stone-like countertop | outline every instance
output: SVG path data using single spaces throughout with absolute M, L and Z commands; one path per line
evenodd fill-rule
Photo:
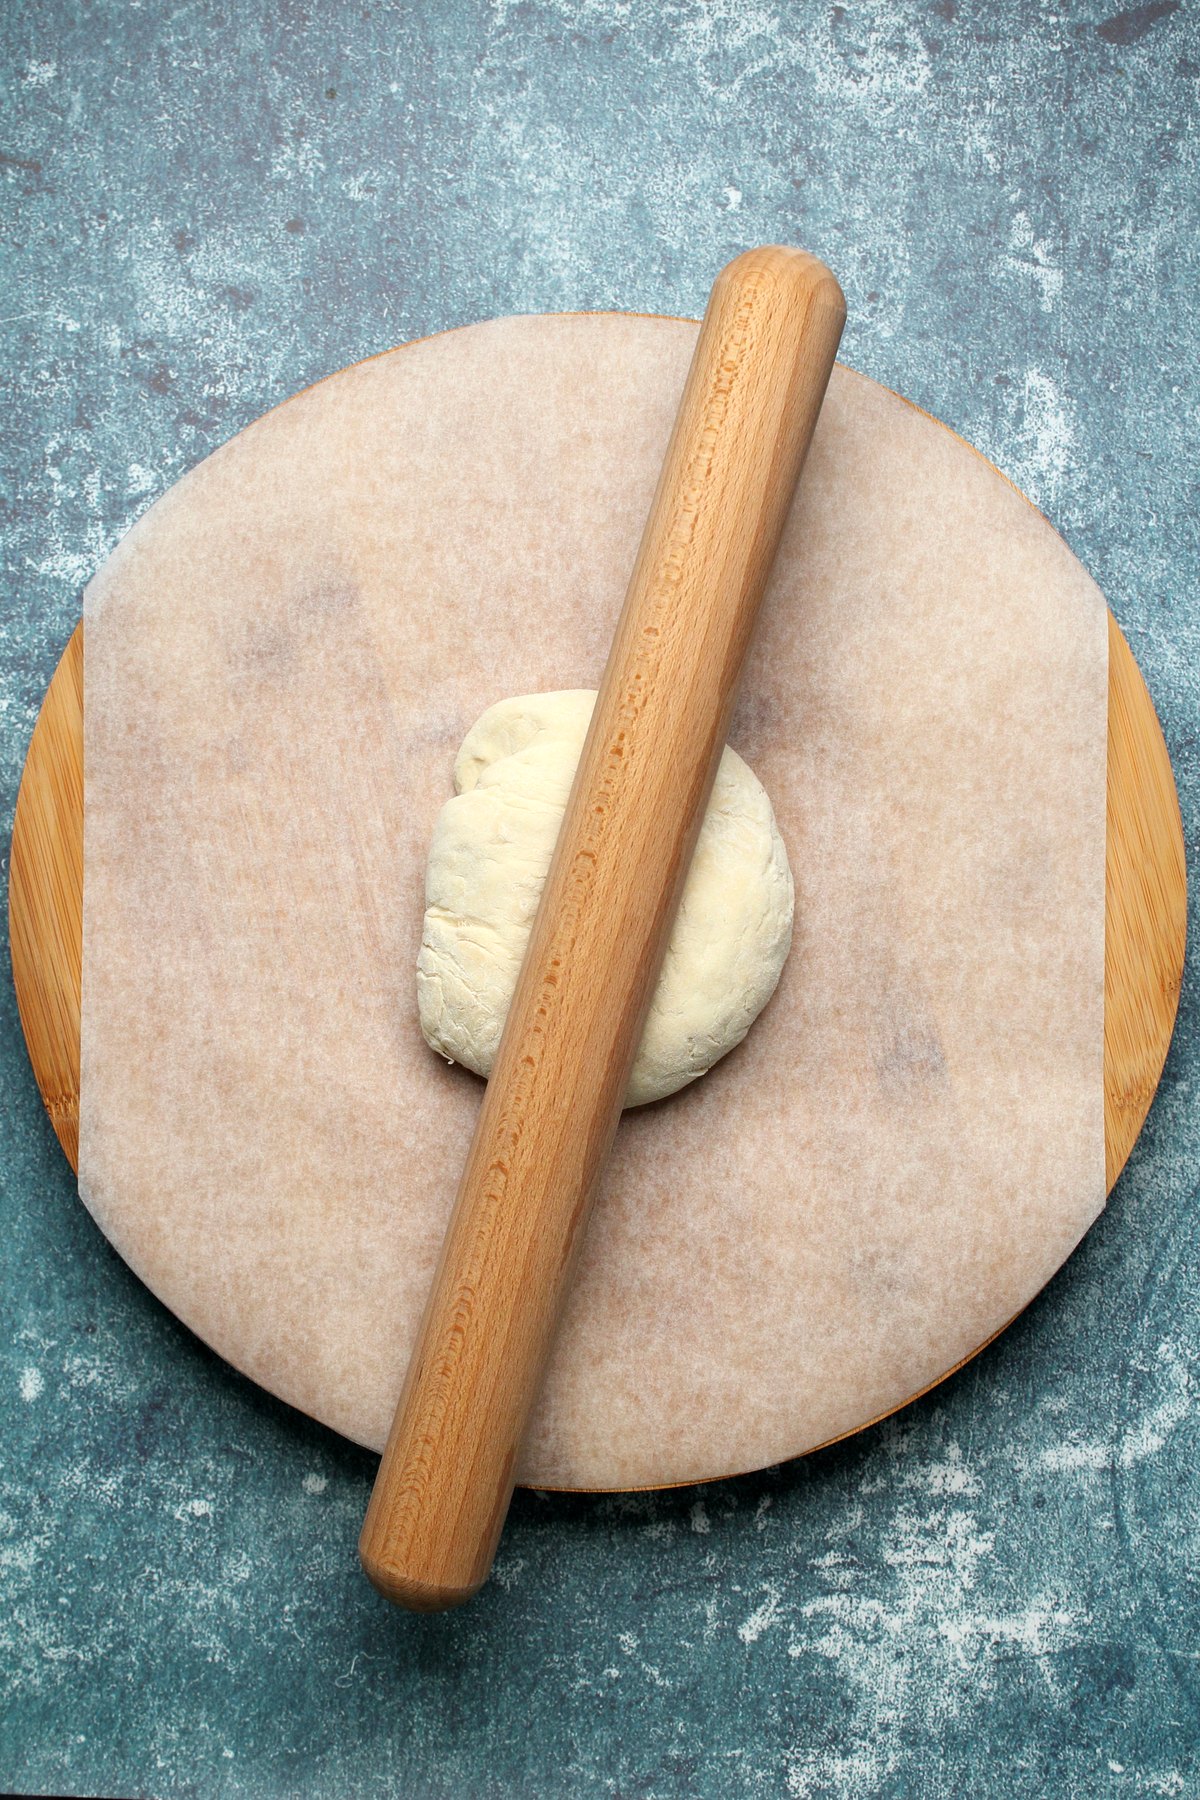
M 5 849 L 28 735 L 87 578 L 132 520 L 183 471 L 269 406 L 339 366 L 413 336 L 504 312 L 607 307 L 696 314 L 715 268 L 748 242 L 795 240 L 829 260 L 850 302 L 843 357 L 960 429 L 1043 507 L 1105 590 L 1149 681 L 1175 763 L 1193 872 L 1200 799 L 1200 579 L 1195 490 L 1198 29 L 1189 5 L 1049 9 L 1021 0 L 845 5 L 553 0 L 309 6 L 290 0 L 51 4 L 9 7 L 0 21 L 4 576 L 0 599 L 0 831 Z M 1200 999 L 1189 967 L 1176 1038 L 1155 1110 L 1104 1217 L 1047 1292 L 980 1361 L 896 1420 L 800 1464 L 708 1488 L 618 1499 L 518 1496 L 493 1585 L 464 1613 L 427 1621 L 395 1613 L 365 1585 L 354 1550 L 373 1460 L 263 1396 L 213 1358 L 140 1287 L 88 1221 L 39 1103 L 7 978 L 0 987 L 0 1434 L 0 1785 L 26 1792 L 193 1795 L 978 1797 L 1185 1795 L 1200 1789 L 1200 1244 L 1198 1234 Z

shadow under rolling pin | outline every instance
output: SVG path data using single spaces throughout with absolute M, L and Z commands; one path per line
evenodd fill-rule
M 556 847 L 359 1543 L 363 1567 L 384 1596 L 421 1611 L 465 1602 L 487 1577 L 513 1490 L 518 1455 L 609 1147 L 726 734 L 749 639 L 834 362 L 845 316 L 841 288 L 822 262 L 793 248 L 769 247 L 744 252 L 714 283 Z

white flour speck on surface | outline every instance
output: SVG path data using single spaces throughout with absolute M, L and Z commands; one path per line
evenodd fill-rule
M 313 1472 L 309 1472 L 304 1476 L 301 1484 L 305 1493 L 315 1496 L 323 1493 L 327 1488 L 328 1480 L 326 1476 Z
M 129 466 L 126 483 L 127 491 L 131 496 L 139 496 L 147 493 L 159 486 L 161 479 L 159 472 L 134 461 Z
M 19 1381 L 19 1389 L 22 1400 L 31 1404 L 41 1397 L 45 1387 L 44 1377 L 39 1369 L 32 1365 L 28 1365 L 22 1370 Z
M 1104 1470 L 1112 1467 L 1114 1456 L 1113 1446 L 1101 1441 L 1072 1438 L 1061 1444 L 1047 1447 L 1038 1457 L 1038 1467 L 1049 1472 L 1062 1473 L 1083 1470 Z
M 787 1609 L 787 1654 L 795 1663 L 811 1657 L 814 1674 L 823 1664 L 833 1664 L 846 1707 L 838 1748 L 797 1743 L 785 1767 L 789 1794 L 800 1796 L 884 1792 L 904 1757 L 893 1726 L 912 1712 L 930 1666 L 940 1669 L 938 1712 L 943 1722 L 970 1715 L 982 1695 L 998 1692 L 1012 1663 L 1026 1662 L 1049 1694 L 1058 1701 L 1070 1685 L 1059 1659 L 1087 1637 L 1088 1619 L 1073 1605 L 1069 1587 L 1043 1584 L 1033 1591 L 998 1587 L 1004 1580 L 996 1536 L 970 1503 L 987 1489 L 956 1443 L 943 1441 L 937 1456 L 918 1465 L 909 1457 L 904 1430 L 899 1427 L 872 1468 L 873 1514 L 889 1522 L 870 1561 L 854 1548 L 857 1519 L 849 1507 L 838 1531 L 809 1553 L 805 1595 Z M 858 1506 L 867 1484 L 860 1481 Z
M 1013 217 L 1009 235 L 1009 250 L 1002 260 L 1003 266 L 1011 275 L 1023 281 L 1031 282 L 1043 312 L 1052 312 L 1062 295 L 1064 280 L 1063 269 L 1048 240 L 1037 238 L 1031 220 L 1025 212 L 1019 210 Z
M 211 1501 L 201 1496 L 189 1500 L 173 1510 L 173 1516 L 181 1522 L 195 1520 L 212 1519 L 214 1510 Z
M 1016 483 L 1035 503 L 1048 510 L 1054 510 L 1070 475 L 1074 438 L 1070 404 L 1055 380 L 1043 371 L 1030 369 L 1014 392 L 1018 415 L 1014 422 L 1015 434 L 1020 447 L 1009 472 Z
M 935 1495 L 979 1496 L 980 1483 L 964 1460 L 960 1446 L 952 1440 L 946 1446 L 944 1456 L 932 1462 L 922 1463 L 915 1459 L 902 1478 L 902 1485 Z
M 526 1559 L 519 1556 L 505 1556 L 494 1565 L 492 1573 L 493 1577 L 506 1592 L 518 1584 L 527 1565 Z
M 758 1641 L 779 1617 L 781 1596 L 779 1588 L 773 1583 L 764 1584 L 764 1599 L 748 1616 L 737 1629 L 737 1633 L 742 1642 L 748 1646 Z
M 369 1653 L 360 1651 L 354 1654 L 348 1667 L 334 1681 L 335 1686 L 342 1689 L 348 1688 L 354 1681 L 358 1672 L 359 1664 L 378 1660 Z
M 1037 1466 L 1048 1473 L 1095 1472 L 1132 1468 L 1157 1454 L 1165 1447 L 1175 1432 L 1192 1414 L 1194 1382 L 1191 1357 L 1169 1340 L 1158 1346 L 1156 1360 L 1165 1390 L 1139 1419 L 1129 1424 L 1114 1440 L 1072 1435 L 1060 1443 L 1048 1446 L 1038 1455 Z
M 821 1800 L 825 1795 L 848 1796 L 865 1796 L 875 1794 L 887 1768 L 884 1756 L 873 1747 L 866 1745 L 844 1754 L 824 1754 L 810 1747 L 797 1748 L 788 1759 L 785 1777 L 787 1794 L 794 1800 Z

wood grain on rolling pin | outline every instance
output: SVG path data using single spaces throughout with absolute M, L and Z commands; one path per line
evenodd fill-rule
M 511 1496 L 517 1460 L 625 1094 L 629 1074 L 729 722 L 751 633 L 834 362 L 845 314 L 842 292 L 824 264 L 798 251 L 774 247 L 746 252 L 720 273 L 713 287 L 532 931 L 365 1523 L 359 1550 L 372 1583 L 393 1600 L 424 1610 L 460 1603 L 486 1578 Z

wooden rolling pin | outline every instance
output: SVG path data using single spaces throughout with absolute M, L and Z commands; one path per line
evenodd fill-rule
M 727 731 L 747 646 L 834 361 L 846 311 L 839 284 L 820 261 L 795 249 L 770 247 L 745 252 L 721 272 L 714 285 L 523 964 L 359 1545 L 364 1569 L 382 1594 L 418 1611 L 445 1608 L 469 1599 L 488 1574 L 514 1485 L 518 1456 L 611 1140 Z

